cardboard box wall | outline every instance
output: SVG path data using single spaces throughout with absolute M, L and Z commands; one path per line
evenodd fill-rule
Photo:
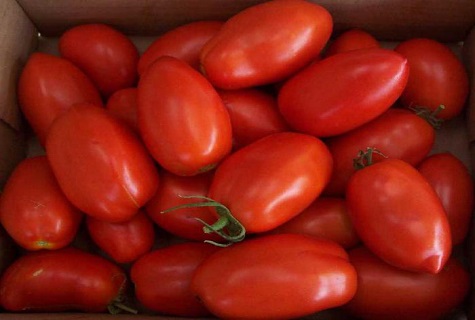
M 66 29 L 75 25 L 92 22 L 102 22 L 112 25 L 132 37 L 141 51 L 157 36 L 167 30 L 188 22 L 206 19 L 225 19 L 244 8 L 263 1 L 255 0 L 53 0 L 0 0 L 0 186 L 2 186 L 16 164 L 27 155 L 42 151 L 29 141 L 28 128 L 19 111 L 16 99 L 16 84 L 19 75 L 30 53 L 35 50 L 54 51 L 57 37 Z M 471 91 L 465 115 L 447 125 L 438 134 L 437 143 L 433 152 L 451 150 L 473 170 L 475 164 L 475 0 L 312 0 L 327 8 L 334 17 L 335 35 L 353 26 L 367 30 L 380 40 L 389 41 L 398 41 L 413 37 L 430 37 L 450 44 L 463 58 L 471 77 Z M 51 319 L 110 319 L 115 316 L 121 319 L 149 319 L 150 316 L 66 314 L 22 314 L 0 313 L 1 320 Z M 471 307 L 467 314 L 469 319 L 475 319 L 475 312 Z M 475 306 L 475 300 L 472 295 L 469 304 Z M 475 241 L 468 242 L 469 251 L 473 251 L 471 243 Z

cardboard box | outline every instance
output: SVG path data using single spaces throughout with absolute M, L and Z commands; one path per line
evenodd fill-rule
M 43 152 L 35 143 L 30 143 L 28 127 L 20 114 L 16 99 L 16 84 L 21 70 L 31 52 L 35 50 L 54 52 L 56 48 L 56 38 L 66 29 L 75 25 L 92 22 L 101 22 L 109 24 L 130 35 L 142 51 L 160 33 L 187 22 L 205 19 L 225 19 L 237 12 L 263 0 L 182 0 L 178 1 L 156 0 L 59 0 L 53 1 L 31 0 L 0 0 L 0 187 L 4 183 L 15 165 L 26 156 Z M 471 75 L 471 95 L 467 104 L 467 113 L 440 131 L 434 151 L 451 150 L 471 167 L 475 167 L 475 0 L 367 0 L 363 1 L 343 0 L 313 0 L 328 9 L 333 16 L 335 24 L 335 35 L 351 27 L 361 27 L 383 41 L 398 41 L 413 37 L 428 37 L 452 44 L 455 51 L 461 54 Z M 119 316 L 79 314 L 20 314 L 0 313 L 0 320 L 110 319 L 115 316 L 121 319 L 150 319 L 145 315 L 134 316 L 124 315 Z M 468 319 L 475 319 L 475 299 L 472 294 L 467 315 Z M 311 318 L 337 318 L 339 315 L 325 314 Z M 469 244 L 470 252 L 475 248 Z M 466 319 L 462 315 L 456 319 Z

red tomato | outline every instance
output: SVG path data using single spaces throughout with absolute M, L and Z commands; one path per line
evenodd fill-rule
M 257 89 L 243 89 L 239 90 L 218 91 L 230 115 L 232 127 L 233 139 L 233 145 L 235 149 L 240 148 L 267 135 L 278 132 L 289 131 L 289 127 L 285 122 L 281 114 L 279 113 L 276 100 L 272 95 Z
M 331 174 L 332 164 L 332 158 L 325 144 L 317 138 L 304 134 L 286 132 L 269 135 L 233 153 L 218 166 L 208 193 L 208 197 L 226 206 L 232 214 L 244 227 L 248 233 L 264 232 L 273 229 L 294 217 L 313 202 L 327 183 Z
M 452 241 L 454 245 L 462 243 L 466 237 L 469 231 L 473 208 L 474 208 L 474 187 L 472 177 L 468 169 L 463 162 L 449 152 L 445 153 L 434 154 L 428 157 L 417 167 L 420 173 L 425 177 L 435 190 L 441 200 L 448 218 L 451 229 Z
M 192 279 L 191 288 L 208 309 L 216 316 L 222 319 L 287 319 L 296 318 L 341 305 L 349 301 L 356 291 L 356 272 L 348 260 L 346 252 L 337 243 L 296 234 L 283 234 L 264 236 L 242 242 L 220 250 L 209 257 L 198 267 Z
M 379 150 L 388 157 L 401 159 L 413 165 L 417 165 L 426 157 L 434 145 L 435 137 L 435 130 L 427 121 L 410 111 L 403 109 L 390 108 L 379 117 L 351 131 L 339 136 L 330 138 L 326 140 L 327 145 L 334 159 L 334 168 L 332 178 L 323 192 L 328 195 L 343 195 L 348 181 L 350 177 L 355 171 L 353 164 L 353 160 L 360 150 L 364 150 L 368 146 L 373 147 Z M 373 159 L 377 161 L 377 156 Z
M 90 104 L 75 105 L 55 121 L 46 142 L 46 154 L 61 188 L 69 200 L 77 207 L 85 213 L 101 220 L 112 222 L 121 222 L 130 219 L 153 195 L 157 190 L 159 179 L 155 164 L 143 145 L 131 129 L 117 119 L 104 109 Z
M 443 206 L 434 190 L 423 176 L 414 167 L 399 159 L 388 159 L 370 165 L 354 173 L 348 183 L 346 197 L 350 215 L 354 226 L 362 242 L 379 257 L 391 265 L 410 271 L 436 273 L 440 272 L 450 256 L 452 247 L 449 224 Z
M 398 99 L 407 82 L 409 71 L 405 58 L 393 51 L 379 48 L 363 50 L 354 50 L 329 57 L 313 64 L 299 72 L 287 81 L 281 89 L 278 96 L 278 102 L 279 108 L 285 119 L 295 130 L 322 137 L 338 135 L 360 126 L 382 114 Z
M 87 102 L 102 106 L 102 102 L 100 94 L 89 78 L 78 68 L 68 60 L 45 53 L 35 52 L 29 58 L 20 76 L 18 87 L 18 99 L 21 110 L 35 133 L 43 146 L 51 124 L 58 116 L 75 104 Z
M 181 209 L 174 210 L 166 213 L 162 213 L 166 210 L 183 204 L 196 202 L 196 199 L 183 198 L 182 196 L 206 196 L 208 192 L 214 172 L 212 171 L 189 177 L 178 176 L 164 170 L 160 172 L 160 184 L 157 192 L 146 205 L 145 209 L 147 214 L 162 228 L 170 233 L 185 239 L 202 241 L 205 240 L 211 240 L 216 241 L 220 239 L 216 234 L 207 234 L 203 232 L 203 224 L 196 219 L 199 219 L 211 224 L 215 219 L 214 214 L 207 208 L 202 207 Z
M 171 56 L 182 60 L 188 63 L 189 65 L 198 70 L 200 63 L 200 52 L 205 43 L 215 35 L 219 31 L 223 24 L 221 21 L 197 21 L 188 23 L 175 28 L 161 35 L 150 44 L 141 56 L 138 63 L 138 72 L 141 76 L 145 71 L 158 57 L 165 56 Z
M 137 214 L 127 221 L 119 223 L 112 223 L 99 220 L 90 216 L 86 217 L 86 223 L 89 234 L 94 242 L 109 256 L 115 261 L 119 263 L 129 263 L 134 261 L 151 250 L 155 239 L 155 232 L 153 222 L 141 210 Z
M 464 66 L 457 56 L 445 45 L 434 40 L 421 38 L 415 38 L 400 43 L 395 49 L 395 51 L 406 57 L 411 70 L 409 80 L 400 100 L 404 106 L 415 107 L 425 107 L 431 110 L 436 110 L 441 104 L 446 108 L 437 115 L 443 119 L 451 119 L 461 113 L 468 95 L 469 89 L 469 84 L 468 75 Z
M 211 85 L 201 74 L 186 63 L 176 58 L 165 56 L 156 60 L 141 77 L 138 87 L 138 122 L 141 135 L 149 151 L 161 166 L 177 175 L 194 175 L 212 169 L 230 152 L 232 145 L 232 138 L 231 125 L 228 113 L 215 89 Z
M 346 31 L 335 38 L 335 40 L 329 44 L 325 52 L 326 57 L 339 53 L 344 52 L 361 49 L 375 48 L 380 47 L 379 42 L 369 33 L 363 30 L 359 29 L 351 29 Z
M 297 233 L 315 237 L 319 237 L 334 241 L 345 248 L 349 248 L 353 247 L 359 243 L 359 239 L 353 226 L 349 216 L 345 199 L 333 197 L 319 197 L 308 207 L 291 220 L 270 231 L 273 233 Z
M 22 247 L 28 250 L 57 249 L 69 245 L 73 240 L 79 227 L 83 214 L 70 203 L 60 188 L 45 156 L 39 156 L 28 158 L 19 163 L 10 176 L 3 190 L 0 200 L 0 222 L 16 242 Z
M 138 51 L 134 44 L 126 35 L 112 27 L 104 24 L 84 24 L 70 28 L 59 37 L 59 53 L 65 58 L 71 61 L 86 73 L 97 86 L 104 97 L 108 97 L 117 90 L 133 86 L 137 79 L 137 65 L 139 57 Z
M 344 308 L 354 316 L 367 320 L 378 320 L 382 319 L 389 320 L 432 320 L 441 319 L 456 307 L 461 305 L 469 293 L 470 281 L 470 275 L 464 266 L 454 258 L 450 258 L 444 268 L 437 274 L 418 273 L 406 271 L 392 266 L 381 260 L 364 247 L 360 247 L 349 251 L 350 261 L 356 269 L 358 276 L 358 284 L 356 295 Z
M 323 7 L 311 2 L 300 0 L 274 0 L 254 5 L 243 10 L 226 21 L 217 34 L 203 46 L 200 58 L 203 72 L 215 86 L 225 89 L 236 89 L 250 87 L 277 82 L 286 78 L 315 59 L 326 44 L 331 34 L 333 25 L 332 18 L 329 12 Z
M 191 290 L 190 286 L 192 277 L 197 267 L 212 254 L 218 250 L 218 247 L 208 244 L 203 243 L 189 242 L 190 243 L 177 244 L 155 250 L 147 254 L 134 263 L 131 270 L 131 280 L 135 286 L 135 292 L 137 299 L 142 305 L 151 310 L 163 314 L 185 317 L 199 317 L 211 315 L 210 313 L 196 297 Z
M 19 253 L 18 247 L 13 239 L 9 235 L 4 228 L 0 224 L 0 277 L 10 264 L 12 264 L 16 260 Z M 1 308 L 1 300 L 0 302 L 0 310 Z
M 138 130 L 137 119 L 137 89 L 133 87 L 127 88 L 118 90 L 111 95 L 107 101 L 106 105 L 106 109 L 110 111 L 114 115 L 128 124 L 132 129 Z
M 112 307 L 119 300 L 127 281 L 126 275 L 120 268 L 103 258 L 71 247 L 49 251 L 41 251 L 30 253 L 19 258 L 6 270 L 0 280 L 0 300 L 3 307 L 8 311 L 50 312 L 63 311 L 101 312 L 107 311 L 108 307 Z

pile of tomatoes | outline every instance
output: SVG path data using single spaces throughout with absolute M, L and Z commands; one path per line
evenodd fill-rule
M 386 49 L 369 33 L 356 29 L 334 35 L 332 16 L 323 6 L 303 0 L 272 0 L 247 8 L 225 21 L 195 21 L 178 27 L 156 38 L 142 54 L 128 36 L 105 24 L 78 25 L 64 32 L 59 39 L 59 55 L 37 52 L 30 55 L 18 82 L 18 104 L 45 153 L 27 158 L 18 165 L 6 183 L 0 199 L 0 222 L 19 250 L 13 262 L 0 270 L 0 305 L 6 312 L 67 311 L 99 312 L 124 310 L 172 316 L 253 319 L 286 319 L 302 317 L 331 309 L 364 319 L 436 319 L 461 306 L 469 293 L 470 277 L 464 259 L 455 254 L 463 245 L 470 227 L 474 190 L 471 175 L 464 163 L 451 153 L 432 153 L 437 128 L 463 113 L 468 94 L 468 75 L 461 62 L 446 45 L 430 39 L 410 39 Z

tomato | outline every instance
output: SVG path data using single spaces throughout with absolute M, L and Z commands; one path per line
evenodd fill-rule
M 133 264 L 131 271 L 131 280 L 135 286 L 135 293 L 138 301 L 144 306 L 152 311 L 170 315 L 186 317 L 199 317 L 211 315 L 210 313 L 196 297 L 191 290 L 190 286 L 192 277 L 195 271 L 199 265 L 219 248 L 210 244 L 191 242 L 179 244 L 171 245 L 167 247 L 155 250 L 145 255 Z
M 111 115 L 106 109 L 89 104 L 74 106 L 55 121 L 46 142 L 46 154 L 60 186 L 68 199 L 78 208 L 85 213 L 98 219 L 110 222 L 121 222 L 130 219 L 153 195 L 157 190 L 159 179 L 156 167 L 152 159 L 141 142 L 131 129 Z
M 289 127 L 285 122 L 277 107 L 277 101 L 272 95 L 261 90 L 255 89 L 242 89 L 240 90 L 222 90 L 218 91 L 230 115 L 232 127 L 233 139 L 233 145 L 235 149 L 240 148 L 267 135 L 278 132 L 289 131 Z
M 267 84 L 277 82 L 286 78 L 315 59 L 329 40 L 333 26 L 333 22 L 330 13 L 320 5 L 302 0 L 274 0 L 254 5 L 238 13 L 226 21 L 218 33 L 205 44 L 201 52 L 200 60 L 203 72 L 215 86 L 224 89 L 237 89 Z
M 137 118 L 137 90 L 135 87 L 131 87 L 118 90 L 111 95 L 107 101 L 105 108 L 110 111 L 114 115 L 128 124 L 132 128 L 138 131 Z
M 155 239 L 155 232 L 153 223 L 143 211 L 140 211 L 128 221 L 117 223 L 112 223 L 99 220 L 90 216 L 86 217 L 86 223 L 89 234 L 94 242 L 109 256 L 115 261 L 119 263 L 129 263 L 134 261 L 144 254 L 151 250 Z
M 333 42 L 330 42 L 325 52 L 325 57 L 327 57 L 338 53 L 361 49 L 374 48 L 380 47 L 379 42 L 369 33 L 361 29 L 351 29 L 344 32 L 335 38 Z
M 435 130 L 428 122 L 411 111 L 400 108 L 390 108 L 380 116 L 373 120 L 357 128 L 339 136 L 330 138 L 325 141 L 334 159 L 334 168 L 332 177 L 324 192 L 326 195 L 343 195 L 348 181 L 350 177 L 355 171 L 353 164 L 353 160 L 360 150 L 364 150 L 368 146 L 373 147 L 379 150 L 388 157 L 401 159 L 413 165 L 417 165 L 426 157 L 433 147 L 435 139 Z M 378 161 L 377 156 L 373 160 Z
M 356 272 L 348 260 L 346 252 L 337 243 L 296 234 L 262 236 L 224 248 L 210 256 L 198 266 L 192 279 L 191 288 L 208 309 L 216 316 L 222 319 L 290 319 L 311 314 L 323 310 L 339 306 L 349 301 L 356 291 Z
M 193 208 L 179 209 L 164 213 L 166 210 L 183 204 L 196 202 L 196 199 L 182 198 L 185 196 L 206 196 L 213 177 L 214 171 L 206 172 L 198 175 L 186 177 L 176 175 L 164 170 L 160 172 L 160 184 L 156 193 L 145 206 L 146 213 L 150 216 L 157 225 L 170 233 L 185 239 L 202 241 L 206 239 L 216 241 L 220 239 L 216 234 L 207 234 L 203 232 L 203 224 L 197 220 L 197 218 L 211 224 L 215 219 L 215 215 L 206 208 L 201 207 Z
M 87 74 L 96 85 L 104 97 L 108 97 L 117 90 L 133 86 L 137 79 L 137 71 L 136 67 L 139 59 L 139 53 L 133 42 L 124 34 L 118 30 L 108 25 L 94 23 L 92 24 L 85 24 L 73 27 L 67 30 L 60 36 L 58 45 L 61 56 L 71 61 Z
M 464 66 L 457 56 L 444 44 L 431 39 L 419 38 L 414 38 L 400 43 L 394 50 L 402 55 L 406 57 L 411 70 L 409 80 L 400 100 L 404 106 L 415 107 L 424 107 L 435 111 L 441 104 L 446 108 L 437 115 L 443 119 L 451 119 L 461 113 L 467 99 L 469 90 L 469 84 L 468 75 Z
M 469 293 L 470 283 L 470 275 L 467 269 L 455 258 L 450 258 L 444 268 L 436 275 L 431 274 L 410 272 L 391 266 L 380 259 L 363 246 L 349 251 L 350 261 L 356 269 L 358 276 L 358 286 L 354 298 L 343 308 L 353 315 L 366 320 L 392 319 L 419 320 L 441 319 L 456 307 L 462 304 Z
M 285 83 L 279 92 L 278 99 L 279 108 L 285 119 L 291 127 L 298 131 L 322 137 L 332 136 L 342 134 L 358 127 L 370 121 L 383 113 L 398 99 L 407 82 L 409 71 L 406 59 L 393 51 L 379 48 L 356 50 L 343 53 L 326 58 L 309 66 L 296 74 Z
M 334 197 L 319 197 L 309 206 L 291 220 L 270 231 L 273 233 L 296 233 L 310 236 L 319 237 L 334 241 L 345 248 L 349 248 L 353 247 L 359 243 L 359 239 L 353 226 L 349 216 L 345 199 Z
M 400 159 L 388 159 L 372 164 L 354 173 L 348 183 L 346 194 L 347 203 L 351 219 L 358 234 L 363 243 L 379 257 L 391 265 L 410 271 L 420 272 L 437 273 L 441 271 L 450 255 L 452 247 L 449 224 L 442 204 L 434 190 L 425 178 L 412 166 Z
M 231 124 L 228 113 L 215 89 L 211 85 L 201 74 L 186 63 L 176 58 L 165 56 L 156 60 L 141 77 L 138 85 L 137 102 L 139 131 L 150 153 L 163 168 L 177 175 L 194 175 L 212 169 L 230 152 L 232 145 L 232 139 Z
M 10 264 L 18 257 L 19 251 L 13 239 L 9 235 L 4 228 L 0 224 L 0 277 Z M 0 304 L 1 307 L 1 301 Z
M 35 52 L 29 58 L 20 76 L 17 93 L 20 107 L 23 114 L 37 136 L 41 144 L 44 144 L 49 128 L 54 120 L 61 114 L 75 104 L 87 102 L 102 106 L 102 100 L 99 92 L 92 82 L 81 70 L 68 60 L 45 53 Z
M 5 272 L 0 280 L 0 300 L 3 307 L 8 311 L 52 312 L 63 311 L 103 312 L 120 300 L 127 281 L 126 274 L 117 266 L 103 258 L 72 247 L 55 250 L 32 252 L 17 259 Z
M 146 49 L 141 56 L 138 63 L 138 72 L 141 76 L 145 71 L 158 57 L 165 56 L 171 56 L 182 60 L 188 63 L 189 65 L 198 70 L 200 63 L 200 52 L 205 43 L 217 33 L 223 25 L 223 21 L 204 20 L 191 22 L 177 27 L 166 32 L 154 40 Z
M 73 241 L 83 216 L 79 210 L 73 206 L 63 193 L 57 182 L 45 155 L 25 159 L 18 164 L 7 181 L 0 199 L 0 222 L 18 245 L 28 250 L 55 249 L 67 246 Z
M 468 234 L 474 205 L 474 187 L 472 177 L 468 169 L 464 163 L 451 153 L 445 152 L 446 153 L 433 154 L 422 161 L 417 168 L 421 174 L 425 177 L 435 190 L 441 200 L 448 218 L 451 229 L 452 241 L 454 245 L 462 243 Z

